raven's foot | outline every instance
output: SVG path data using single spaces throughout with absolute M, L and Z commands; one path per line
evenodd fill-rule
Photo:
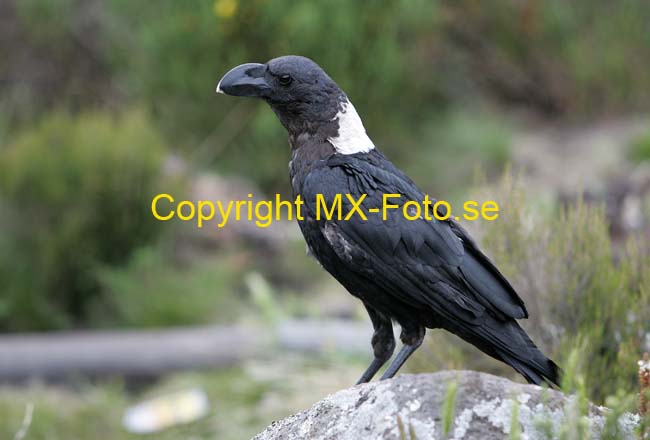
M 371 342 L 374 350 L 374 358 L 372 362 L 357 382 L 357 384 L 369 382 L 375 375 L 380 368 L 389 360 L 393 353 L 395 348 L 395 340 L 393 332 L 392 323 L 389 319 L 384 318 L 372 309 L 367 308 L 375 329 Z
M 426 332 L 424 327 L 420 327 L 413 330 L 407 330 L 403 328 L 400 338 L 404 344 L 393 361 L 382 376 L 380 380 L 388 379 L 393 377 L 407 360 L 421 345 L 424 339 L 425 333 Z

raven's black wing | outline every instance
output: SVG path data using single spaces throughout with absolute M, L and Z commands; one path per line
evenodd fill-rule
M 323 220 L 321 211 L 321 227 L 323 234 L 339 257 L 349 263 L 349 268 L 365 276 L 371 276 L 387 287 L 387 291 L 397 299 L 414 306 L 428 306 L 446 320 L 481 324 L 485 310 L 498 319 L 521 318 L 528 317 L 523 302 L 510 285 L 462 228 L 456 222 L 419 219 L 407 221 L 401 208 L 407 201 L 423 202 L 425 196 L 412 181 L 381 156 L 373 161 L 353 156 L 334 156 L 313 169 L 305 179 L 302 192 L 309 215 L 315 216 L 317 208 L 316 194 L 322 194 L 322 198 L 330 207 L 338 193 L 349 192 L 355 200 L 366 194 L 362 206 L 369 219 L 365 221 L 355 214 L 347 220 Z M 400 194 L 401 198 L 390 198 L 388 203 L 401 205 L 399 209 L 387 210 L 385 220 L 381 218 L 385 194 Z M 344 194 L 342 200 L 344 215 L 353 207 Z M 372 208 L 378 208 L 380 213 L 367 213 Z

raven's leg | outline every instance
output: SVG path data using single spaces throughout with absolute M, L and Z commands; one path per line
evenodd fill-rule
M 403 346 L 395 358 L 382 376 L 381 380 L 392 378 L 398 371 L 410 356 L 414 352 L 421 346 L 425 335 L 425 327 L 418 327 L 411 329 L 403 328 L 400 337 L 403 343 Z
M 377 311 L 366 305 L 366 308 L 373 324 L 374 330 L 371 342 L 374 350 L 374 359 L 358 381 L 357 384 L 368 382 L 372 379 L 377 372 L 391 357 L 395 348 L 395 342 L 391 320 L 381 315 Z

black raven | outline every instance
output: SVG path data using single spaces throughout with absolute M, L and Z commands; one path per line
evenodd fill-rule
M 493 357 L 510 365 L 530 382 L 559 384 L 559 368 L 537 348 L 516 320 L 529 317 L 524 303 L 510 284 L 464 229 L 453 219 L 442 221 L 419 218 L 407 220 L 400 209 L 382 211 L 386 194 L 399 194 L 400 198 L 391 198 L 390 203 L 402 206 L 408 201 L 423 202 L 425 194 L 374 146 L 349 98 L 313 60 L 298 56 L 282 56 L 263 64 L 251 63 L 240 65 L 227 72 L 217 85 L 217 93 L 260 98 L 268 103 L 288 132 L 291 148 L 290 175 L 294 196 L 300 196 L 304 202 L 303 219 L 299 223 L 310 254 L 353 295 L 363 302 L 374 327 L 372 342 L 374 359 L 357 383 L 368 382 L 393 354 L 395 346 L 392 321 L 400 324 L 403 346 L 381 379 L 393 377 L 406 360 L 422 343 L 426 329 L 443 328 L 457 335 Z M 365 193 L 362 206 L 368 220 L 353 214 L 346 220 L 317 214 L 318 204 L 324 202 L 330 208 L 341 194 L 342 211 L 346 216 Z

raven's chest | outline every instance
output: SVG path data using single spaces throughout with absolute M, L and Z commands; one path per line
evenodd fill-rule
M 333 149 L 323 144 L 311 144 L 293 151 L 291 160 L 289 164 L 289 173 L 294 197 L 300 197 L 304 204 L 301 210 L 302 219 L 298 219 L 299 226 L 307 244 L 309 252 L 330 272 L 335 272 L 340 261 L 336 252 L 350 247 L 336 230 L 336 226 L 317 216 L 312 208 L 318 203 L 316 198 L 325 194 L 340 193 L 346 193 L 346 179 L 320 179 L 313 177 L 320 175 L 319 170 L 328 167 L 327 163 L 334 153 Z M 305 189 L 306 181 L 309 177 L 309 190 Z
M 304 135 L 290 138 L 290 143 L 292 146 L 292 152 L 291 159 L 289 163 L 289 174 L 294 196 L 301 194 L 305 179 L 315 168 L 322 167 L 335 153 L 333 147 L 327 141 L 320 141 L 312 137 Z
M 353 295 L 364 299 L 364 285 L 366 290 L 370 289 L 367 283 L 367 278 L 362 275 L 368 271 L 367 264 L 368 259 L 364 252 L 341 231 L 337 222 L 316 218 L 313 212 L 307 210 L 302 220 L 298 221 L 300 229 L 307 244 L 308 252 L 319 262 L 321 266 L 335 278 Z

